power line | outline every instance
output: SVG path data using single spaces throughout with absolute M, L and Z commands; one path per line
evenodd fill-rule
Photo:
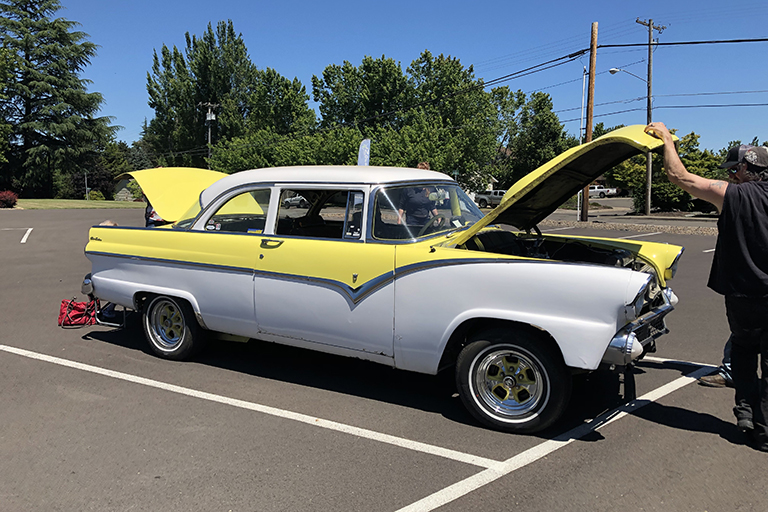
M 715 104 L 693 105 L 668 105 L 654 106 L 654 110 L 659 109 L 676 109 L 699 108 L 719 108 L 742 107 L 759 107 L 768 106 L 768 103 L 742 103 L 738 104 Z M 600 114 L 595 114 L 594 117 L 604 117 L 619 114 L 647 110 L 644 108 L 635 108 L 631 109 Z M 561 121 L 559 122 L 563 124 L 580 120 L 580 117 Z
M 746 39 L 724 40 L 694 41 L 672 42 L 654 42 L 654 47 L 663 46 L 699 45 L 710 44 L 722 44 L 741 43 L 764 42 L 768 42 L 768 38 L 757 38 L 755 39 Z M 605 48 L 614 48 L 643 47 L 647 47 L 649 43 L 632 43 L 628 44 L 598 45 L 598 49 Z

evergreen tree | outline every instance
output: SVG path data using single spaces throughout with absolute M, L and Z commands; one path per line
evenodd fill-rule
M 5 48 L 0 48 L 0 104 L 4 105 L 8 97 L 6 93 L 13 69 L 13 55 Z M 5 118 L 0 118 L 0 164 L 8 163 L 9 143 L 9 138 L 12 131 L 12 127 Z M 0 190 L 4 190 L 8 184 L 4 188 L 4 176 L 0 173 Z
M 73 30 L 77 23 L 53 16 L 61 7 L 59 0 L 0 0 L 0 42 L 12 55 L 12 76 L 6 85 L 0 109 L 3 121 L 11 127 L 11 143 L 8 153 L 8 162 L 2 166 L 0 174 L 0 188 L 11 187 L 25 196 L 49 197 L 66 195 L 69 183 L 74 179 L 79 180 L 94 156 L 114 134 L 117 128 L 109 125 L 109 117 L 96 117 L 103 100 L 101 94 L 87 92 L 88 81 L 78 77 L 96 53 L 96 45 L 86 40 L 87 34 Z
M 219 22 L 215 29 L 209 24 L 205 33 L 200 37 L 186 33 L 186 48 L 183 54 L 178 48 L 162 47 L 159 58 L 155 51 L 152 69 L 147 78 L 149 104 L 155 111 L 155 115 L 146 128 L 144 138 L 156 155 L 160 165 L 189 165 L 199 167 L 206 167 L 208 135 L 210 129 L 212 145 L 251 135 L 265 129 L 279 135 L 303 132 L 314 127 L 315 121 L 314 111 L 308 106 L 309 97 L 303 85 L 296 79 L 291 81 L 281 76 L 273 69 L 259 70 L 251 61 L 241 35 L 236 33 L 231 21 Z M 215 120 L 207 119 L 209 112 L 215 116 Z

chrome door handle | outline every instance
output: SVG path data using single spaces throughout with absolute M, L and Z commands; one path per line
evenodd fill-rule
M 284 242 L 283 240 L 263 239 L 260 244 L 261 248 L 276 248 L 282 245 Z

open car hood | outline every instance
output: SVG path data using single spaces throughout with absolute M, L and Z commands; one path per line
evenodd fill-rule
M 565 202 L 609 169 L 633 156 L 662 148 L 662 141 L 644 132 L 645 125 L 633 125 L 613 131 L 591 142 L 572 148 L 544 164 L 521 179 L 512 186 L 503 197 L 499 205 L 467 230 L 459 233 L 452 242 L 460 246 L 482 229 L 493 223 L 509 224 L 521 230 L 530 230 Z
M 213 183 L 228 175 L 220 172 L 196 168 L 174 167 L 165 168 L 161 167 L 124 173 L 119 178 L 133 177 L 137 182 L 155 210 L 161 218 L 169 222 L 175 222 L 198 200 L 201 192 Z

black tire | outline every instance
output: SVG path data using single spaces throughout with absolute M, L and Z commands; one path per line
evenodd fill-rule
M 603 192 L 600 192 L 599 197 L 601 198 L 605 198 L 606 196 L 607 195 Z
M 284 207 L 285 209 L 289 209 L 290 207 L 290 203 L 287 201 L 284 202 Z
M 142 322 L 146 338 L 152 351 L 157 355 L 164 358 L 175 360 L 184 360 L 188 359 L 201 350 L 204 344 L 204 333 L 197 321 L 193 310 L 187 302 L 179 299 L 167 296 L 156 296 L 148 299 L 142 311 Z
M 564 412 L 570 399 L 572 384 L 572 378 L 560 355 L 544 340 L 526 333 L 499 329 L 486 331 L 475 337 L 459 354 L 456 366 L 456 385 L 463 404 L 472 415 L 483 424 L 498 430 L 510 433 L 530 433 L 542 430 L 553 424 Z
M 307 208 L 307 204 L 306 201 L 302 200 L 301 200 L 299 204 L 299 207 L 302 208 Z
M 479 202 L 479 207 L 482 208 L 486 208 L 487 206 L 487 201 L 483 199 L 482 198 Z

